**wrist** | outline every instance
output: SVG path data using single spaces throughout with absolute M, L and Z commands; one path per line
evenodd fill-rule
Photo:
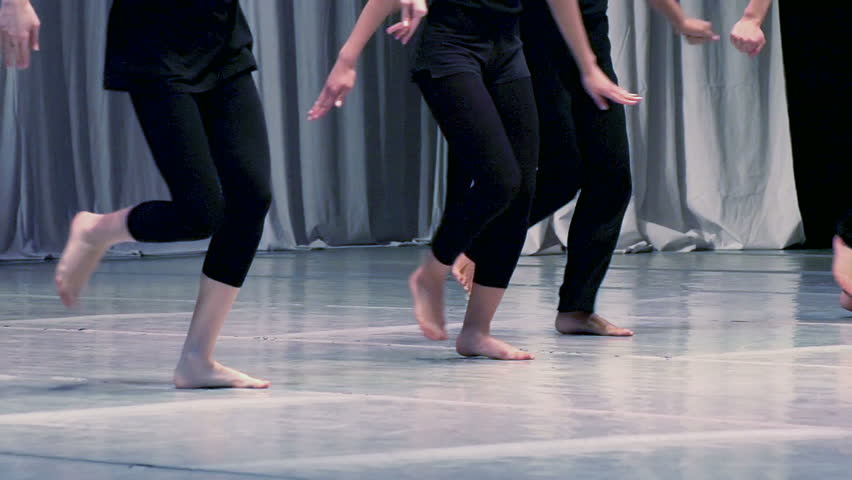
M 337 61 L 342 64 L 350 67 L 354 67 L 358 60 L 359 55 L 351 48 L 350 49 L 346 44 L 339 52 Z
M 763 15 L 749 9 L 746 9 L 740 22 L 746 22 L 753 23 L 758 26 L 762 25 L 764 19 Z
M 598 68 L 597 61 L 596 57 L 592 54 L 577 60 L 578 67 L 582 75 L 587 75 L 593 72 Z

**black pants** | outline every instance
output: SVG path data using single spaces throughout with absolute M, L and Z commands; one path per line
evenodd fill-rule
M 841 219 L 838 223 L 837 228 L 837 233 L 847 246 L 852 247 L 852 208 L 850 208 Z
M 198 94 L 178 93 L 131 93 L 133 104 L 158 168 L 169 188 L 173 200 L 144 202 L 131 210 L 128 220 L 128 228 L 134 239 L 144 242 L 166 242 L 196 240 L 212 237 L 203 268 L 204 274 L 211 279 L 236 287 L 242 286 L 259 244 L 265 217 L 271 202 L 270 171 L 270 155 L 265 120 L 257 90 L 250 74 L 244 74 L 208 92 Z
M 538 123 L 530 79 L 524 78 L 487 86 L 482 76 L 471 73 L 461 73 L 441 78 L 432 78 L 427 75 L 418 76 L 418 83 L 452 151 L 448 175 L 448 198 L 442 221 L 432 241 L 433 253 L 440 262 L 449 265 L 464 251 L 478 261 L 474 281 L 480 285 L 498 288 L 507 288 L 522 248 L 527 229 L 529 209 L 535 187 L 535 175 L 538 147 Z

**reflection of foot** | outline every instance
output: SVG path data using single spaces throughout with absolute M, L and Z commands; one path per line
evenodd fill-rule
M 424 336 L 432 340 L 448 340 L 444 308 L 444 278 L 436 278 L 430 274 L 421 266 L 409 277 L 409 285 L 414 301 L 415 316 Z
M 841 306 L 846 309 L 852 311 L 852 295 L 846 292 L 841 292 Z
M 611 323 L 596 313 L 580 312 L 562 312 L 557 315 L 555 322 L 555 327 L 560 333 L 568 335 L 587 335 L 610 336 L 633 336 L 634 332 L 630 330 L 619 327 Z
M 270 382 L 265 380 L 257 379 L 208 359 L 195 358 L 183 354 L 174 373 L 174 383 L 177 388 L 182 389 L 217 388 L 231 388 L 264 389 L 269 387 Z
M 452 269 L 452 273 L 455 278 L 468 294 L 471 292 L 475 270 L 475 263 L 468 257 L 464 254 L 461 254 L 454 263 Z
M 76 215 L 71 224 L 69 238 L 56 270 L 55 280 L 61 299 L 66 306 L 71 307 L 77 303 L 80 294 L 98 265 L 109 246 L 105 240 L 97 238 L 94 232 L 95 228 L 102 215 L 85 212 L 81 212 Z
M 482 356 L 497 360 L 532 360 L 535 358 L 533 354 L 519 349 L 509 344 L 489 335 L 471 334 L 462 331 L 457 339 L 456 345 L 457 351 L 460 355 L 471 357 Z
M 836 281 L 843 291 L 848 295 L 852 295 L 852 248 L 846 245 L 840 237 L 836 236 L 833 241 L 834 251 L 833 267 L 832 270 Z

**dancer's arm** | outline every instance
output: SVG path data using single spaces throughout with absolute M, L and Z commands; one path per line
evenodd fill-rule
M 719 40 L 720 36 L 713 32 L 712 23 L 701 19 L 688 17 L 677 0 L 648 0 L 652 7 L 667 18 L 678 34 L 684 36 L 690 44 L 701 44 Z
M 754 57 L 760 53 L 766 44 L 765 34 L 761 28 L 771 6 L 772 0 L 751 0 L 744 12 L 742 19 L 733 27 L 730 37 L 732 44 L 740 51 Z
M 5 56 L 6 67 L 25 69 L 30 65 L 30 50 L 40 50 L 39 35 L 40 21 L 29 0 L 0 0 L 0 51 L 0 57 Z
M 608 109 L 607 99 L 619 103 L 627 105 L 635 105 L 641 101 L 641 97 L 631 93 L 615 84 L 598 66 L 596 57 L 590 45 L 579 5 L 578 0 L 548 0 L 551 11 L 571 51 L 580 70 L 584 87 L 599 108 L 603 110 Z
M 360 15 L 352 32 L 344 45 L 341 49 L 336 62 L 319 97 L 307 115 L 310 120 L 318 119 L 330 111 L 334 107 L 341 107 L 347 95 L 354 87 L 357 77 L 356 68 L 357 62 L 365 46 L 385 19 L 395 11 L 401 8 L 403 19 L 401 23 L 403 29 L 408 29 L 400 35 L 410 39 L 409 29 L 412 35 L 422 18 L 426 13 L 426 0 L 369 0 Z

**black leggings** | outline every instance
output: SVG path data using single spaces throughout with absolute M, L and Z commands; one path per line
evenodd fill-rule
M 541 150 L 535 195 L 530 215 L 530 226 L 540 222 L 568 203 L 581 191 L 571 224 L 567 246 L 567 260 L 558 308 L 560 312 L 582 311 L 593 312 L 597 295 L 611 261 L 632 190 L 626 118 L 623 106 L 610 103 L 609 110 L 599 110 L 583 88 L 579 71 L 545 5 L 533 5 L 522 16 L 521 33 L 528 65 L 531 71 L 541 127 Z M 603 15 L 583 18 L 586 28 L 600 67 L 613 81 L 617 82 L 611 58 L 607 16 Z
M 128 228 L 134 239 L 144 242 L 167 242 L 197 240 L 212 237 L 202 272 L 211 279 L 236 287 L 242 286 L 259 244 L 265 217 L 271 202 L 269 145 L 264 115 L 258 93 L 251 74 L 243 74 L 209 92 L 197 94 L 181 93 L 130 93 L 134 107 L 158 168 L 171 193 L 172 201 L 149 201 L 134 207 L 128 216 Z
M 432 241 L 433 254 L 442 264 L 451 265 L 461 252 L 467 252 L 478 261 L 474 281 L 479 285 L 498 288 L 507 288 L 525 240 L 530 205 L 535 187 L 535 173 L 538 154 L 538 121 L 530 78 L 524 78 L 488 85 L 480 74 L 461 73 L 434 79 L 426 71 L 415 78 L 452 151 L 448 175 L 448 198 L 441 223 Z
M 837 233 L 847 246 L 852 247 L 852 208 L 850 208 L 841 219 L 838 223 L 837 229 Z

